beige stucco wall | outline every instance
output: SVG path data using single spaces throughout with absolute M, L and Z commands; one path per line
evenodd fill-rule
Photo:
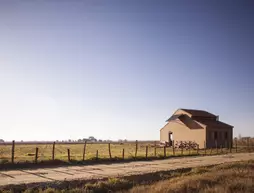
M 169 142 L 168 141 L 169 132 L 172 132 L 173 134 L 173 139 L 175 142 L 178 141 L 194 141 L 199 144 L 199 147 L 202 148 L 204 147 L 204 142 L 206 138 L 206 128 L 192 129 L 189 128 L 180 121 L 178 120 L 174 120 L 176 121 L 171 121 L 166 124 L 160 131 L 160 140 Z

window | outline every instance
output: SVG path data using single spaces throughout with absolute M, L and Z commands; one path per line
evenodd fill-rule
M 214 140 L 217 140 L 218 136 L 218 134 L 216 130 L 214 133 Z
M 225 139 L 228 139 L 228 134 L 229 133 L 225 132 Z

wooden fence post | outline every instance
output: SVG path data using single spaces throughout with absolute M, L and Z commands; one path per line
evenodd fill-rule
M 232 145 L 230 141 L 229 146 L 229 150 L 231 154 L 232 152 Z
M 87 141 L 85 141 L 83 152 L 83 162 L 85 160 L 86 148 Z
M 164 147 L 164 158 L 166 158 L 166 144 Z
M 135 153 L 135 160 L 137 157 L 138 145 L 138 140 L 136 140 L 136 144 Z
M 225 141 L 225 148 L 229 149 L 228 141 Z
M 183 144 L 181 140 L 181 155 L 183 155 Z
M 220 149 L 222 150 L 220 152 L 222 155 L 223 151 L 223 147 L 221 143 Z
M 236 151 L 237 153 L 237 139 L 235 139 Z
M 172 142 L 172 146 L 173 156 L 175 156 L 175 152 L 174 139 Z
M 124 160 L 125 155 L 125 151 L 123 147 L 122 154 L 122 159 Z
M 12 165 L 14 163 L 15 149 L 15 141 L 13 139 L 12 144 L 12 150 L 11 159 Z
M 204 141 L 204 148 L 205 152 L 204 155 L 206 155 L 206 141 Z
M 53 142 L 52 155 L 52 160 L 56 159 L 55 158 L 55 142 Z
M 111 150 L 111 145 L 112 144 L 108 143 L 109 156 L 110 159 L 112 159 Z
M 146 146 L 146 160 L 148 156 L 148 146 Z
M 156 140 L 154 143 L 154 156 L 156 157 L 157 156 L 156 145 Z
M 189 146 L 188 144 L 189 148 L 189 155 L 191 155 L 191 142 L 189 140 Z
M 215 142 L 217 154 L 218 154 L 218 148 L 217 139 Z
M 35 158 L 35 163 L 37 163 L 38 157 L 38 147 L 36 147 Z
M 247 138 L 247 142 L 248 152 L 250 152 L 250 149 L 249 138 Z
M 197 154 L 199 154 L 199 144 L 197 144 Z
M 250 152 L 254 151 L 253 150 L 253 144 L 251 139 L 250 141 Z
M 98 160 L 98 156 L 99 156 L 98 150 L 96 150 L 96 160 Z
M 71 161 L 70 156 L 70 149 L 67 149 L 68 157 L 68 161 L 70 162 Z

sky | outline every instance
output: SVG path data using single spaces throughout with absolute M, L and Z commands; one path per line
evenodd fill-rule
M 47 0 L 43 1 L 22 1 L 0 0 L 0 138 L 7 140 L 54 140 L 77 139 L 93 136 L 99 139 L 107 139 L 154 140 L 159 139 L 159 131 L 165 124 L 167 119 L 179 108 L 203 109 L 220 116 L 220 120 L 234 126 L 234 136 L 254 136 L 254 23 L 254 1 L 175 1 L 161 0 L 157 1 L 143 0 L 114 1 L 110 0 L 70 1 Z

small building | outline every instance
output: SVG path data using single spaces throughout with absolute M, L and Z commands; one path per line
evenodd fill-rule
M 167 123 L 160 131 L 160 140 L 163 142 L 167 142 L 170 144 L 172 144 L 173 139 L 175 143 L 187 142 L 191 142 L 199 145 L 199 148 L 203 148 L 221 147 L 221 146 L 226 147 L 232 146 L 233 132 L 233 126 L 219 121 L 219 118 L 220 117 L 206 111 L 201 110 L 185 109 L 179 109 L 166 121 Z

